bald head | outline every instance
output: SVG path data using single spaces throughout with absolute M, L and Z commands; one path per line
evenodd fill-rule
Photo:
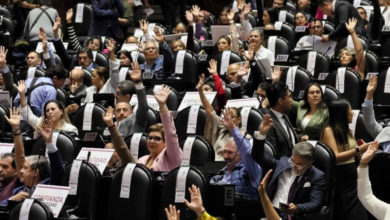
M 76 83 L 78 86 L 82 84 L 84 79 L 84 72 L 83 70 L 78 68 L 74 68 L 70 73 L 69 75 L 70 83 L 71 84 L 72 84 Z
M 240 67 L 240 64 L 238 63 L 232 63 L 234 64 L 230 64 L 227 69 L 226 76 L 227 80 L 231 83 L 231 82 L 235 82 L 238 83 L 237 73 Z

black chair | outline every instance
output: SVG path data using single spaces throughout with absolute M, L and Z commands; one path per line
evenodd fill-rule
M 107 219 L 114 220 L 120 220 L 125 218 L 125 216 L 130 217 L 131 215 L 131 219 L 142 219 L 147 220 L 151 219 L 152 189 L 153 184 L 153 180 L 151 171 L 141 164 L 137 164 L 132 173 L 130 188 L 129 198 L 120 198 L 121 186 L 122 182 L 122 178 L 125 167 L 117 171 L 112 178 L 111 183 L 110 190 L 110 194 L 108 202 L 108 215 Z
M 387 203 L 390 203 L 390 192 L 388 189 L 388 187 L 390 183 L 390 177 L 388 174 L 388 170 L 384 168 L 390 166 L 390 153 L 380 152 L 375 155 L 375 156 L 373 160 L 369 163 L 369 177 L 371 182 L 372 190 L 375 196 L 379 199 Z
M 180 145 L 182 146 L 184 143 L 189 134 L 187 132 L 188 123 L 188 119 L 191 107 L 192 106 L 190 106 L 183 109 L 179 112 L 178 113 L 174 121 Z M 206 112 L 205 112 L 204 108 L 200 107 L 198 112 L 197 117 L 196 131 L 194 135 L 198 135 L 203 136 L 207 118 Z
M 176 79 L 180 80 L 183 83 L 188 84 L 189 88 L 191 86 L 195 86 L 195 83 L 198 81 L 197 76 L 198 76 L 197 72 L 198 60 L 196 55 L 191 51 L 185 51 L 184 59 L 182 63 L 183 67 L 181 72 L 176 72 L 176 68 L 174 69 L 174 73 L 170 76 L 172 76 Z M 175 53 L 174 60 L 174 67 L 176 67 L 178 61 L 177 58 L 178 53 Z
M 283 9 L 279 11 L 278 17 L 278 21 L 286 22 L 292 24 L 290 25 L 295 25 L 295 15 L 292 11 L 288 10 L 286 10 Z M 285 10 L 286 13 L 286 15 L 285 20 L 281 20 L 281 13 L 284 13 Z
M 258 130 L 259 126 L 262 121 L 262 115 L 260 111 L 259 110 L 252 107 L 250 110 L 247 120 L 246 125 L 246 132 L 252 136 L 254 135 L 254 132 Z M 243 124 L 243 121 L 241 121 L 241 124 Z M 241 111 L 242 113 L 242 108 Z M 242 117 L 241 118 L 242 120 Z
M 298 67 L 296 71 L 295 77 L 296 78 L 292 80 L 294 83 L 294 89 L 292 92 L 292 97 L 296 100 L 300 100 L 303 98 L 303 94 L 306 87 L 311 81 L 310 77 L 310 73 L 305 69 L 299 66 Z M 282 82 L 286 83 L 289 69 L 284 69 L 286 70 L 283 70 L 280 80 Z
M 82 106 L 75 112 L 74 117 L 72 122 L 77 128 L 79 132 L 79 136 L 82 140 L 86 133 L 93 132 L 97 132 L 98 134 L 102 134 L 106 126 L 106 125 L 102 118 L 102 114 L 106 112 L 105 108 L 99 104 L 95 103 L 94 106 L 92 113 L 91 128 L 91 130 L 84 130 L 83 128 L 84 116 L 84 112 L 86 105 Z
M 252 12 L 251 11 L 248 15 L 249 21 L 252 27 L 256 27 L 258 22 L 257 16 Z
M 5 16 L 3 17 L 11 18 L 11 13 L 10 12 L 6 7 L 0 6 L 0 16 Z
M 12 129 L 8 123 L 5 118 L 5 116 L 10 117 L 10 115 L 9 108 L 6 108 L 4 105 L 0 104 L 0 137 L 3 137 L 8 136 L 12 134 Z
M 70 164 L 76 157 L 80 149 L 78 144 L 74 137 L 70 134 L 64 131 L 60 131 L 57 138 L 56 145 L 58 149 L 59 153 L 64 164 Z M 31 148 L 31 155 L 38 155 L 40 154 L 45 155 L 45 143 L 43 139 L 44 138 L 40 138 L 35 141 Z
M 333 101 L 339 100 L 341 97 L 341 95 L 337 89 L 332 86 L 328 85 L 322 85 L 325 86 L 324 96 L 323 99 L 325 103 L 329 106 L 329 104 Z
M 210 34 L 206 26 L 202 25 L 201 28 L 201 37 L 203 35 L 205 39 L 209 39 Z
M 285 7 L 289 10 L 293 12 L 295 12 L 297 10 L 297 6 L 295 2 L 288 0 L 286 3 Z
M 193 50 L 194 53 L 197 54 L 202 50 L 202 45 L 200 40 L 194 37 L 193 40 L 194 43 Z
M 37 219 L 42 220 L 50 220 L 55 219 L 51 210 L 47 205 L 40 201 L 36 199 L 35 198 L 32 204 L 28 213 L 28 219 L 35 220 Z M 23 202 L 17 204 L 10 212 L 9 216 L 9 220 L 18 220 L 20 216 L 21 209 L 23 204 Z
M 180 168 L 179 167 L 169 172 L 164 183 L 162 187 L 161 200 L 160 204 L 159 217 L 158 219 L 166 219 L 164 208 L 168 207 L 171 204 L 175 204 L 177 209 L 179 209 L 181 214 L 181 219 L 187 220 L 196 219 L 195 213 L 187 208 L 184 203 L 175 203 L 175 197 L 176 181 L 178 172 Z M 207 181 L 203 174 L 196 168 L 190 167 L 186 179 L 186 186 L 184 187 L 185 191 L 185 198 L 190 201 L 190 195 L 187 189 L 193 185 L 193 184 L 199 187 L 202 197 L 203 201 L 207 201 L 205 190 L 206 192 Z
M 380 68 L 380 61 L 378 57 L 373 51 L 368 50 L 366 51 L 365 52 L 365 73 L 374 72 L 379 72 Z
M 339 51 L 344 48 L 348 46 L 347 44 L 348 42 L 348 38 L 346 37 L 344 38 L 339 41 L 338 42 L 336 46 L 334 56 L 339 56 Z M 367 50 L 368 49 L 368 45 L 367 40 L 365 37 L 359 36 L 358 37 L 362 44 L 364 50 Z
M 362 139 L 366 142 L 370 142 L 374 140 L 374 139 L 368 131 L 363 121 L 363 116 L 361 112 L 358 116 L 356 123 L 355 131 L 355 135 L 354 135 L 356 140 Z
M 89 68 L 82 67 L 83 73 L 84 71 L 84 75 L 83 84 L 84 84 L 88 87 L 92 85 L 92 74 L 93 70 Z
M 355 109 L 360 109 L 361 101 L 360 102 L 360 97 L 361 79 L 358 73 L 357 73 L 353 70 L 349 68 L 346 68 L 345 72 L 344 89 L 344 93 L 343 93 L 339 91 L 342 97 L 347 99 L 350 103 L 352 108 Z M 338 75 L 337 70 L 331 73 L 327 76 L 325 80 L 325 84 L 330 85 L 337 88 L 336 86 L 336 82 L 337 76 Z
M 361 6 L 373 6 L 373 3 L 369 0 L 361 0 L 360 5 Z
M 131 51 L 131 55 L 133 58 L 133 56 L 135 57 L 137 62 L 139 63 L 137 64 L 144 64 L 146 61 L 145 56 L 142 52 L 138 51 Z
M 378 81 L 376 90 L 374 94 L 374 107 L 376 118 L 380 119 L 389 118 L 390 118 L 390 93 L 386 93 L 384 92 L 385 86 L 385 82 L 387 74 L 388 68 L 385 69 L 379 73 L 378 77 Z
M 218 64 L 217 66 L 217 70 L 220 76 L 225 80 L 226 72 L 221 72 L 221 68 L 222 62 L 223 52 L 218 52 L 214 57 Z M 233 51 L 230 51 L 229 65 L 233 63 L 236 63 L 245 61 L 245 59 L 239 54 Z
M 14 24 L 10 17 L 3 16 L 2 18 L 2 22 L 0 26 L 0 31 L 1 29 L 9 32 L 10 36 L 13 36 L 14 32 L 15 25 Z
M 306 214 L 303 219 L 317 219 L 319 220 L 333 219 L 334 202 L 335 190 L 335 177 L 336 159 L 333 150 L 321 142 L 317 142 L 316 146 L 314 146 L 314 161 L 313 165 L 320 170 L 324 172 L 327 185 L 324 194 L 323 206 L 321 207 L 319 212 L 314 214 Z
M 84 4 L 83 11 L 83 16 L 82 23 L 77 23 L 75 22 L 76 16 L 73 16 L 73 24 L 78 40 L 82 43 L 86 41 L 90 38 L 88 34 L 88 33 L 90 29 L 91 23 L 94 18 L 94 12 L 91 5 L 89 4 Z M 74 14 L 77 14 L 77 10 L 78 8 L 76 4 L 73 10 L 74 10 Z
M 320 52 L 314 51 L 312 51 L 316 53 L 316 56 L 314 68 L 312 71 L 309 71 L 311 75 L 314 79 L 318 79 L 319 74 L 322 73 L 329 73 L 330 69 L 330 59 L 327 55 Z M 309 64 L 308 62 L 309 52 L 308 52 L 301 55 L 298 61 L 298 64 L 302 67 L 306 69 L 308 69 Z
M 217 22 L 217 20 L 215 16 L 213 16 L 215 15 L 209 12 L 209 15 L 206 21 L 205 25 L 206 27 L 210 27 L 211 25 L 215 25 Z
M 295 35 L 295 27 L 291 24 L 287 22 L 283 22 L 280 28 L 281 28 L 277 33 L 277 35 L 282 37 L 286 39 L 290 44 L 291 45 L 295 45 L 295 40 L 296 42 Z
M 170 87 L 171 91 L 171 92 L 168 97 L 167 102 L 168 109 L 171 111 L 176 111 L 179 106 L 180 99 L 179 94 L 174 88 Z M 153 88 L 151 88 L 146 91 L 147 96 L 148 95 L 153 95 Z
M 106 55 L 103 53 L 99 51 L 97 51 L 96 54 L 94 62 L 97 66 L 102 67 L 104 67 L 109 68 L 109 64 L 107 55 Z
M 328 21 L 323 21 L 324 33 L 324 34 L 328 34 L 332 32 L 334 29 L 334 24 Z
M 99 194 L 103 191 L 100 186 L 101 186 L 102 177 L 99 171 L 96 166 L 92 164 L 85 161 L 82 161 L 79 172 L 78 180 L 77 191 L 76 195 L 69 195 L 64 205 L 63 210 L 75 210 L 69 214 L 74 214 L 81 218 L 86 218 L 91 220 L 100 219 L 98 212 L 102 212 L 98 208 Z M 68 184 L 73 163 L 66 166 L 66 173 L 64 183 Z
M 197 167 L 201 167 L 205 165 L 208 162 L 213 162 L 215 158 L 215 155 L 213 147 L 201 136 L 197 135 L 196 136 L 192 136 L 193 137 L 195 138 L 193 144 L 191 148 L 191 152 L 190 156 L 189 165 Z M 185 150 L 184 145 L 184 141 L 182 146 L 181 144 L 181 148 L 183 149 L 183 155 Z M 190 136 L 186 138 L 192 137 Z
M 138 158 L 140 158 L 146 155 L 149 155 L 150 153 L 147 147 L 147 134 L 143 134 L 141 137 L 138 147 Z M 131 141 L 133 137 L 133 135 L 126 138 L 125 141 L 131 152 Z
M 269 48 L 274 54 L 274 55 L 276 59 L 278 55 L 289 55 L 290 50 L 290 46 L 291 46 L 288 41 L 284 38 L 280 36 L 269 36 L 267 46 L 268 50 Z M 276 38 L 275 41 L 275 48 L 272 48 L 269 43 L 270 42 L 270 38 Z
M 68 98 L 67 95 L 66 91 L 62 88 L 58 88 L 57 90 L 56 99 L 61 102 L 62 102 L 62 104 L 66 105 L 67 102 L 68 104 L 67 99 Z

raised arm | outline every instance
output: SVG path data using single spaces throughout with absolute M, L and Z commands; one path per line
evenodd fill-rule
M 57 64 L 55 62 L 54 52 L 53 54 L 52 48 L 49 47 L 45 30 L 42 28 L 44 27 L 40 27 L 39 30 L 39 34 L 38 36 L 39 38 L 42 42 L 43 56 L 44 62 L 47 68 L 48 69 L 53 67 Z
M 6 115 L 5 118 L 11 127 L 12 128 L 14 145 L 15 156 L 15 160 L 16 172 L 18 175 L 20 171 L 23 167 L 25 160 L 24 143 L 21 135 L 20 122 L 21 113 L 20 112 L 16 107 L 13 107 L 10 111 L 10 117 L 9 119 Z
M 116 91 L 115 90 L 119 82 L 120 60 L 116 59 L 115 52 L 115 47 L 116 43 L 114 39 L 109 39 L 108 44 L 107 42 L 106 47 L 109 51 L 109 64 L 110 82 L 110 86 L 112 87 L 112 91 Z
M 259 127 L 259 130 L 254 132 L 254 139 L 253 146 L 251 154 L 254 159 L 264 170 L 268 170 L 273 168 L 273 162 L 269 157 L 269 156 L 265 154 L 264 148 L 266 136 L 269 132 L 273 124 L 273 120 L 269 114 L 266 114 L 263 118 L 263 119 Z
M 355 29 L 357 22 L 356 18 L 351 18 L 347 21 L 349 22 L 345 24 L 346 28 L 350 34 L 351 35 L 355 51 L 356 54 L 355 55 L 357 66 L 357 71 L 361 77 L 363 79 L 364 79 L 365 59 L 364 52 L 362 44 L 355 31 Z
M 11 98 L 16 96 L 17 94 L 17 90 L 14 85 L 13 82 L 12 72 L 11 74 L 6 63 L 6 59 L 8 51 L 4 46 L 0 46 L 0 73 L 2 74 L 3 78 L 3 83 L 6 90 L 10 92 Z
M 66 15 L 66 20 L 67 28 L 69 39 L 69 41 L 73 49 L 76 51 L 80 50 L 82 47 L 80 44 L 79 39 L 78 41 L 77 36 L 74 27 L 72 23 L 72 19 L 74 14 L 73 12 L 73 8 L 71 8 L 67 10 Z
M 278 220 L 282 219 L 280 217 L 273 206 L 271 201 L 266 192 L 266 186 L 269 178 L 273 171 L 271 168 L 264 177 L 260 184 L 258 188 L 258 192 L 260 197 L 262 207 L 264 211 L 266 219 L 269 220 Z
M 144 129 L 146 123 L 147 113 L 149 110 L 149 106 L 146 99 L 145 90 L 142 81 L 142 76 L 140 67 L 138 63 L 136 62 L 131 63 L 131 64 L 133 71 L 130 75 L 131 79 L 135 83 L 138 102 L 138 107 L 136 113 L 136 118 L 135 122 L 138 126 L 140 128 Z
M 195 18 L 191 12 L 187 10 L 185 16 L 187 20 L 188 25 L 187 28 L 187 33 L 188 31 L 187 38 L 186 49 L 192 51 L 193 51 L 194 47 L 194 34 L 193 25 Z
M 106 113 L 102 113 L 102 117 L 108 128 L 111 135 L 112 141 L 114 145 L 114 147 L 120 158 L 123 164 L 131 163 L 136 161 L 122 137 L 118 129 L 115 125 L 113 121 L 113 109 L 111 106 L 107 108 Z
M 33 113 L 29 105 L 27 105 L 27 102 L 25 94 L 26 90 L 26 85 L 24 80 L 20 80 L 17 87 L 20 97 L 20 102 L 21 108 L 22 106 L 21 113 L 22 115 L 24 120 L 26 120 L 28 124 L 34 128 L 36 127 L 40 119 Z
M 240 19 L 242 26 L 242 32 L 240 36 L 241 36 L 242 40 L 246 41 L 247 40 L 249 39 L 249 35 L 251 30 L 252 30 L 252 26 L 250 22 L 249 21 L 249 14 L 251 10 L 251 3 L 248 3 L 243 5 L 241 10 L 240 11 Z
M 59 34 L 59 29 L 61 25 L 61 18 L 59 17 L 57 17 L 53 26 L 53 30 L 54 38 L 53 43 L 57 53 L 66 68 L 70 69 L 72 62 L 63 44 Z
M 230 29 L 230 33 L 232 38 L 232 51 L 239 53 L 238 34 L 237 29 L 234 22 L 234 16 L 235 14 L 233 9 L 231 9 L 228 14 L 227 16 L 229 20 Z
M 369 82 L 366 89 L 366 96 L 363 104 L 362 105 L 363 118 L 363 122 L 372 137 L 374 138 L 382 131 L 383 127 L 376 121 L 373 106 L 373 98 L 377 85 L 377 80 L 378 80 L 377 76 L 372 76 L 369 80 Z

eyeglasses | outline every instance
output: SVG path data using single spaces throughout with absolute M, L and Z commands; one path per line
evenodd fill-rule
M 319 90 L 315 90 L 317 91 L 309 91 L 308 94 L 312 95 L 317 94 L 321 94 L 321 91 Z
M 157 49 L 156 47 L 149 47 L 144 49 L 146 50 L 144 51 L 152 50 L 153 51 Z
M 157 136 L 147 136 L 147 141 L 152 141 L 159 142 L 163 139 L 161 137 Z
M 288 161 L 291 167 L 295 166 L 296 168 L 296 169 L 300 170 L 304 169 L 304 165 L 299 165 L 295 163 L 292 159 L 292 157 L 290 157 Z

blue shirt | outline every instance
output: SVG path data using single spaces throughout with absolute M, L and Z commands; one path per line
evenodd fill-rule
M 25 97 L 30 100 L 30 107 L 35 115 L 38 117 L 41 117 L 43 108 L 46 102 L 51 100 L 55 100 L 56 98 L 56 90 L 54 86 L 45 85 L 37 87 L 36 87 L 29 96 L 31 97 Z M 53 85 L 52 79 L 45 77 L 39 77 L 35 84 L 36 85 L 42 82 L 45 82 L 50 84 Z M 14 106 L 19 106 L 20 104 L 20 96 L 18 93 L 14 100 Z M 33 78 L 30 78 L 25 81 L 27 89 L 28 87 L 29 89 Z
M 232 135 L 237 147 L 238 152 L 240 153 L 241 161 L 236 164 L 231 173 L 228 173 L 228 168 L 227 166 L 222 169 L 219 174 L 211 178 L 210 183 L 219 183 L 234 184 L 235 188 L 236 194 L 240 194 L 246 196 L 251 199 L 258 199 L 257 187 L 261 179 L 262 175 L 262 169 L 258 163 L 252 158 L 251 153 L 252 150 L 250 141 L 241 134 L 239 129 L 236 127 L 230 131 L 231 135 Z
M 163 69 L 164 59 L 165 58 L 161 55 L 157 57 L 157 58 L 151 66 L 149 66 L 146 62 L 140 65 L 141 70 L 143 79 L 149 79 L 153 78 L 156 79 L 160 79 L 164 78 Z

